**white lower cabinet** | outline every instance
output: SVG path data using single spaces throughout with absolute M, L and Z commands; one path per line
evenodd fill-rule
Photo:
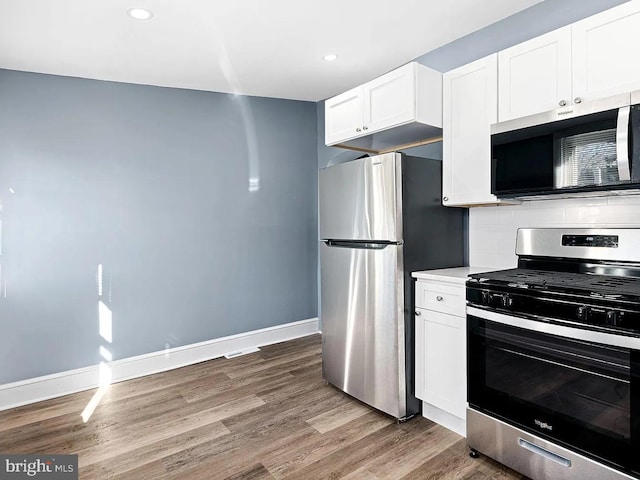
M 422 363 L 419 369 L 422 398 L 421 399 L 460 418 L 465 416 L 466 389 L 464 384 L 465 374 L 465 337 L 464 318 L 438 312 L 421 309 L 417 309 L 416 316 L 416 323 L 417 335 L 423 347 Z
M 451 283 L 436 281 L 417 280 L 416 284 L 415 307 L 415 396 L 423 401 L 423 416 L 432 420 L 464 436 L 466 432 L 465 424 L 466 408 L 466 335 L 465 286 L 463 282 Z

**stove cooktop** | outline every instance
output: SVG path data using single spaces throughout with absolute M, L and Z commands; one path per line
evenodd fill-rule
M 487 272 L 471 275 L 467 283 L 466 296 L 469 305 L 510 314 L 518 314 L 532 315 L 553 321 L 579 323 L 591 328 L 620 331 L 640 336 L 640 277 L 620 276 L 515 268 L 515 269 Z
M 481 273 L 470 276 L 472 282 L 482 285 L 503 287 L 517 289 L 526 289 L 589 296 L 602 296 L 640 301 L 640 278 L 636 277 L 562 272 L 516 268 L 512 269 Z
M 525 229 L 518 229 L 516 241 L 516 253 L 518 257 L 518 268 L 488 272 L 472 275 L 466 284 L 466 298 L 469 306 L 512 316 L 521 316 L 545 322 L 556 322 L 640 337 L 640 229 Z

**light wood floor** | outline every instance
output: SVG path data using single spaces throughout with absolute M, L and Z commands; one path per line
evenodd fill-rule
M 84 423 L 80 415 L 96 391 L 84 392 L 6 411 L 0 413 L 0 453 L 79 454 L 80 479 L 187 479 L 191 480 L 236 479 L 343 479 L 347 480 L 398 479 L 438 479 L 509 480 L 523 477 L 485 457 L 470 459 L 463 438 L 421 417 L 400 424 L 350 398 L 322 381 L 321 374 L 321 343 L 319 335 L 261 348 L 260 352 L 231 359 L 218 359 L 159 374 L 111 385 L 88 422 Z

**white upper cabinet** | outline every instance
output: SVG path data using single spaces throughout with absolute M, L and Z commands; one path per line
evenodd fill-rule
M 497 53 L 443 74 L 443 206 L 466 206 L 503 203 L 491 194 L 490 125 L 497 122 Z
M 363 118 L 363 87 L 358 87 L 325 101 L 325 138 L 327 144 L 332 143 L 344 138 L 352 137 L 361 132 L 364 123 Z
M 578 22 L 572 25 L 573 45 L 573 87 L 574 97 L 585 101 L 640 89 L 640 8 L 640 1 L 634 0 Z
M 416 64 L 409 64 L 382 76 L 368 83 L 363 86 L 364 97 L 363 108 L 364 118 L 362 127 L 373 132 L 413 120 L 416 114 L 415 89 L 415 72 Z
M 499 87 L 499 122 L 549 110 L 572 103 L 571 67 L 571 27 L 568 26 L 499 52 L 498 57 Z
M 491 148 L 490 125 L 583 102 L 640 89 L 640 25 L 640 0 L 633 0 L 621 5 L 458 68 L 443 74 L 443 204 L 449 206 L 467 206 L 518 202 L 498 199 L 491 193 Z
M 414 62 L 401 67 L 363 85 L 325 101 L 325 144 L 353 147 L 375 152 L 441 135 L 442 119 L 442 74 Z
M 640 55 L 640 43 L 637 39 L 640 31 L 640 0 L 634 0 L 565 27 L 499 52 L 499 121 L 505 121 L 574 104 L 640 89 L 640 62 L 635 61 Z

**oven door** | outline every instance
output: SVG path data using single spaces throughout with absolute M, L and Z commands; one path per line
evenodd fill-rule
M 558 325 L 543 321 L 522 318 L 473 307 L 468 307 L 468 399 L 470 407 L 621 470 L 636 474 L 640 472 L 639 449 L 640 426 L 638 418 L 640 375 L 640 338 L 617 335 Z

